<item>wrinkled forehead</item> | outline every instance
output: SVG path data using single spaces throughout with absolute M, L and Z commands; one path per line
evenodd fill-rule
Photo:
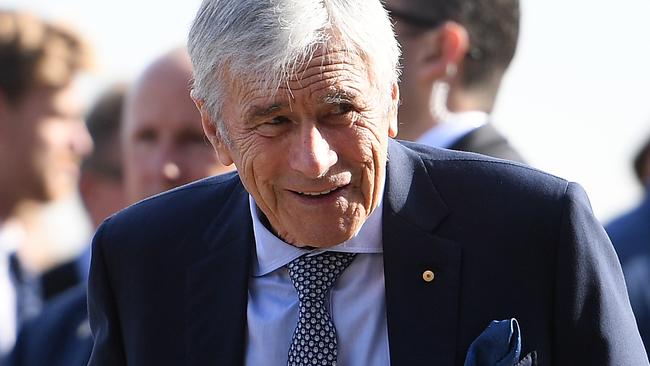
M 295 99 L 297 93 L 306 93 L 310 96 L 317 94 L 330 93 L 347 89 L 351 92 L 362 89 L 367 91 L 371 86 L 375 86 L 375 80 L 369 64 L 365 55 L 353 49 L 334 43 L 321 45 L 298 64 L 289 72 L 283 74 L 281 78 L 276 76 L 253 73 L 230 77 L 230 90 L 235 92 L 238 97 L 246 97 L 250 94 L 256 94 L 258 98 L 268 98 Z

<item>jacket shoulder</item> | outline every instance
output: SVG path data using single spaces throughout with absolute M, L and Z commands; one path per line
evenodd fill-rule
M 185 214 L 193 213 L 192 217 L 208 209 L 222 209 L 231 197 L 239 192 L 243 187 L 236 172 L 210 177 L 178 187 L 144 199 L 127 207 L 113 215 L 109 220 L 113 223 L 129 224 L 142 223 L 141 221 L 179 219 Z
M 210 240 L 205 233 L 218 234 L 219 228 L 242 218 L 248 209 L 248 196 L 236 172 L 208 178 L 188 184 L 143 200 L 128 207 L 108 218 L 98 229 L 93 240 L 93 257 L 97 251 L 104 251 L 106 255 L 116 260 L 120 258 L 146 256 L 154 249 L 160 258 L 165 255 L 171 257 L 177 256 Z

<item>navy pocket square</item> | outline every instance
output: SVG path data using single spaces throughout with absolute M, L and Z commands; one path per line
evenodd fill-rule
M 536 354 L 532 352 L 520 360 L 521 346 L 521 335 L 518 323 L 514 317 L 508 320 L 494 321 L 471 343 L 465 361 L 464 366 L 532 366 L 536 365 Z

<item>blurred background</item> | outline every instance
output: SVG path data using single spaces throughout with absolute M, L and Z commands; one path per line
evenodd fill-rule
M 495 125 L 502 131 L 533 166 L 581 184 L 590 196 L 595 213 L 604 222 L 633 205 L 643 195 L 634 178 L 630 161 L 644 139 L 650 132 L 650 24 L 646 19 L 650 14 L 650 2 L 646 0 L 620 0 L 615 3 L 601 0 L 522 0 L 522 26 L 517 55 L 504 81 L 495 113 Z M 87 102 L 91 103 L 102 89 L 116 80 L 130 80 L 153 58 L 172 47 L 184 43 L 191 19 L 200 4 L 199 0 L 174 1 L 116 0 L 109 2 L 73 0 L 0 0 L 0 6 L 24 9 L 50 19 L 63 20 L 82 32 L 92 44 L 96 52 L 97 69 L 82 82 Z

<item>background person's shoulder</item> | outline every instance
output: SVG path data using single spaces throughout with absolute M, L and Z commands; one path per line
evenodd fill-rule
M 422 162 L 432 182 L 444 196 L 458 196 L 462 198 L 491 199 L 501 197 L 500 202 L 511 202 L 515 200 L 529 200 L 530 204 L 539 199 L 543 200 L 550 199 L 556 201 L 566 193 L 569 181 L 522 163 L 487 156 L 475 153 L 436 148 L 419 144 L 406 142 L 400 142 L 410 154 L 415 154 Z

